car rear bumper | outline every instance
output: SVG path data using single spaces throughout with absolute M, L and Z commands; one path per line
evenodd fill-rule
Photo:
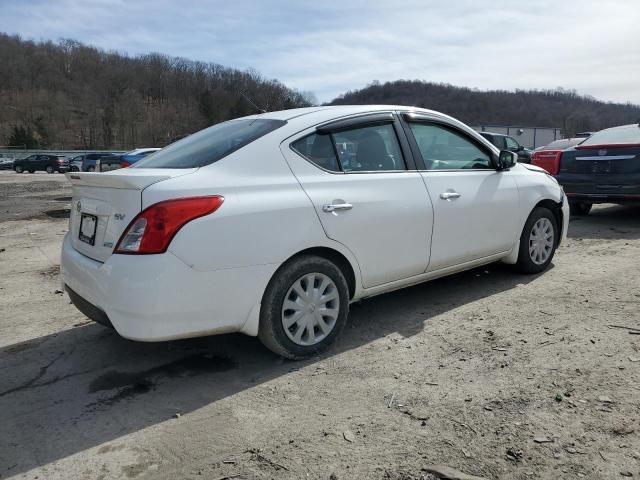
M 242 330 L 249 317 L 258 312 L 262 294 L 277 265 L 264 265 L 225 269 L 203 272 L 190 267 L 169 252 L 158 255 L 111 255 L 104 264 L 89 258 L 75 250 L 67 233 L 63 243 L 61 263 L 61 280 L 73 302 L 81 312 L 99 323 L 110 323 L 121 336 L 134 340 L 145 341 L 159 341 L 241 331 L 252 334 L 258 332 Z
M 615 203 L 640 202 L 640 174 L 588 175 L 578 174 L 561 173 L 555 177 L 563 187 L 566 194 L 570 201 L 581 201 L 593 203 Z

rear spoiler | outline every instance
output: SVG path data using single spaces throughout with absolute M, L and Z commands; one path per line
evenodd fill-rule
M 172 169 L 144 169 L 122 169 L 109 172 L 100 173 L 96 172 L 69 172 L 65 174 L 68 180 L 75 186 L 85 186 L 109 188 L 122 189 L 132 189 L 141 190 L 155 183 L 174 177 L 191 173 L 197 169 L 182 169 L 177 171 Z

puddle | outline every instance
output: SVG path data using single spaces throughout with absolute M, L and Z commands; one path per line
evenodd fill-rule
M 110 371 L 94 379 L 89 386 L 89 393 L 111 390 L 119 390 L 114 395 L 96 403 L 111 405 L 121 400 L 137 396 L 151 391 L 159 381 L 166 378 L 191 377 L 199 375 L 226 371 L 236 367 L 236 362 L 228 358 L 211 354 L 204 354 L 200 353 L 186 357 L 139 372 L 128 372 Z
M 52 209 L 54 210 L 49 210 L 44 212 L 44 214 L 51 218 L 69 218 L 70 216 L 70 209 Z

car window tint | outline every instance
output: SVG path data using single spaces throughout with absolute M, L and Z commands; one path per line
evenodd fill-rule
M 317 134 L 313 133 L 292 143 L 291 147 L 301 155 L 316 165 L 326 170 L 333 171 L 340 171 L 340 170 L 331 141 L 331 136 L 328 134 Z
M 389 124 L 370 126 L 337 132 L 332 135 L 343 171 L 347 172 L 364 171 L 384 171 L 405 170 L 405 166 L 401 151 L 393 125 Z
M 510 150 L 514 150 L 518 149 L 519 145 L 513 138 L 509 137 L 505 137 L 506 148 Z
M 436 125 L 415 123 L 411 123 L 410 127 L 424 161 L 427 170 L 459 169 L 493 169 L 490 155 L 459 134 L 445 128 Z
M 202 167 L 213 163 L 236 151 L 287 123 L 277 119 L 257 119 L 242 119 L 223 122 L 191 135 L 174 143 L 134 164 L 131 168 L 189 168 Z

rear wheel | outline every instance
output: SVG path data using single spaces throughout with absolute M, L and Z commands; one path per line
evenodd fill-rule
M 88 172 L 93 172 L 95 171 L 95 167 L 93 166 L 89 166 L 87 169 Z
M 29 173 L 32 174 L 36 171 L 35 170 L 29 169 Z
M 544 207 L 537 207 L 532 212 L 526 222 L 520 240 L 519 254 L 517 264 L 518 269 L 525 273 L 538 273 L 544 271 L 552 261 L 557 245 L 557 240 L 558 230 L 555 216 L 552 211 Z
M 587 202 L 569 202 L 570 210 L 570 214 L 578 216 L 583 216 L 588 215 L 592 207 L 592 204 Z
M 18 165 L 19 166 L 15 166 L 15 172 L 19 174 L 24 172 L 24 170 L 22 166 Z
M 339 268 L 327 259 L 314 256 L 302 256 L 287 263 L 276 272 L 264 294 L 260 313 L 259 338 L 267 348 L 288 359 L 301 359 L 322 352 L 330 346 L 344 327 L 348 315 L 349 303 L 348 287 L 344 276 Z
M 52 166 L 48 165 L 46 168 L 46 172 L 49 174 L 53 174 L 55 171 L 55 170 Z

